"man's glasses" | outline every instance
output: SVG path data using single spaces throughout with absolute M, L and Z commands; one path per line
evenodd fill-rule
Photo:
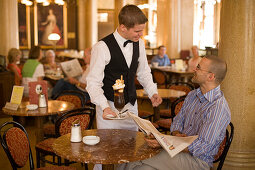
M 199 64 L 196 66 L 196 70 L 204 71 L 210 73 L 211 73 L 213 72 L 201 69 L 200 65 Z

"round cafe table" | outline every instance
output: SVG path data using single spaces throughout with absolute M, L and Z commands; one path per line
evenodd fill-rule
M 185 95 L 186 93 L 183 91 L 171 89 L 158 89 L 158 93 L 160 97 L 164 100 L 164 99 L 177 98 Z M 136 90 L 138 100 L 139 99 L 149 99 L 148 95 L 144 93 L 144 90 L 142 89 L 138 89 L 140 90 Z M 160 119 L 159 108 L 160 107 L 156 107 L 152 108 L 154 109 L 154 122 Z
M 140 132 L 118 129 L 95 129 L 83 131 L 83 136 L 91 135 L 95 135 L 100 137 L 100 142 L 95 145 L 87 145 L 82 142 L 74 143 L 70 142 L 70 133 L 62 136 L 56 139 L 53 145 L 53 149 L 55 153 L 63 158 L 68 160 L 77 162 L 99 164 L 103 164 L 103 169 L 111 169 L 113 166 L 108 164 L 118 164 L 132 162 L 146 159 L 151 157 L 155 155 L 161 151 L 161 149 L 152 148 L 148 146 L 144 139 L 144 133 Z
M 38 108 L 35 110 L 29 110 L 25 107 L 30 104 L 28 101 L 22 101 L 17 111 L 4 108 L 2 109 L 5 114 L 13 116 L 23 116 L 27 117 L 30 116 L 35 117 L 36 125 L 37 129 L 36 130 L 36 142 L 42 141 L 43 139 L 43 123 L 45 116 L 62 114 L 63 113 L 66 111 L 68 111 L 74 109 L 75 105 L 69 102 L 54 100 L 49 100 L 48 103 L 47 107 L 42 108 Z

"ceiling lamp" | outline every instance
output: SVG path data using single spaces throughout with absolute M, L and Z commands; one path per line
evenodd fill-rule
M 62 0 L 55 0 L 54 2 L 59 5 L 64 5 L 65 2 Z
M 46 1 L 44 0 L 36 0 L 37 3 L 44 3 Z
M 50 5 L 49 1 L 44 1 L 43 4 L 43 6 L 49 6 Z
M 27 6 L 31 6 L 33 3 L 31 1 L 27 0 L 21 0 L 21 3 Z

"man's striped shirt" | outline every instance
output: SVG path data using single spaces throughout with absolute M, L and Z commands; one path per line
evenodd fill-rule
M 227 102 L 223 94 L 220 89 L 220 86 L 219 86 L 202 95 L 200 88 L 199 88 L 190 92 L 186 98 L 182 107 L 179 113 L 175 118 L 171 126 L 171 132 L 178 130 L 188 136 L 198 135 L 198 137 L 188 148 L 191 154 L 192 155 L 208 163 L 208 165 L 212 167 L 213 165 L 214 156 L 217 154 L 220 144 L 223 140 L 225 136 L 226 128 L 230 121 L 231 117 L 230 110 Z

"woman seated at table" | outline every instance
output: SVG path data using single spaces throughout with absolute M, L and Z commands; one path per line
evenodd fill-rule
M 166 53 L 166 47 L 162 45 L 158 47 L 158 55 L 157 55 L 152 58 L 151 63 L 158 63 L 158 66 L 167 66 L 171 65 L 170 61 Z
M 58 66 L 55 61 L 55 54 L 53 50 L 47 50 L 45 54 L 46 62 L 44 65 L 44 69 L 46 73 L 48 71 L 46 70 L 51 70 L 56 71 L 58 67 Z
M 17 64 L 20 60 L 21 55 L 21 51 L 16 48 L 11 48 L 8 53 L 8 59 L 9 63 L 7 67 L 7 69 L 13 72 L 14 72 L 15 78 L 15 85 L 21 85 L 22 76 L 21 71 Z
M 90 100 L 90 99 L 89 95 L 85 89 L 87 85 L 86 82 L 86 78 L 88 74 L 89 70 L 90 59 L 91 55 L 91 48 L 88 48 L 84 50 L 85 57 L 83 58 L 86 65 L 86 67 L 83 72 L 83 74 L 78 78 L 69 77 L 66 79 L 60 79 L 54 87 L 52 93 L 52 97 L 50 98 L 54 98 L 63 91 L 68 90 L 72 90 L 79 91 L 84 93 L 86 97 L 86 101 Z
M 24 86 L 24 96 L 28 96 L 29 91 L 28 87 L 28 83 L 31 82 L 36 81 L 43 80 L 44 75 L 45 77 L 43 65 L 39 62 L 41 60 L 42 56 L 42 52 L 40 46 L 34 46 L 34 48 L 33 46 L 29 52 L 29 58 L 25 63 L 22 70 L 22 77 L 23 75 L 22 82 L 22 86 Z

